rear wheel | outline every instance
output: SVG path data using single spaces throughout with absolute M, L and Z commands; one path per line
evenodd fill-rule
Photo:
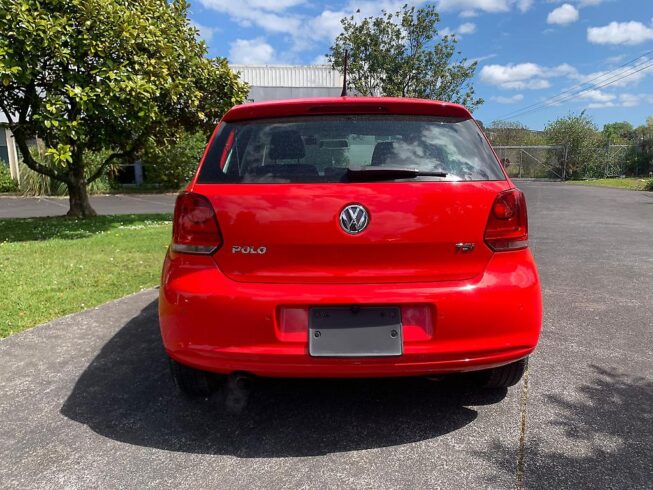
M 170 358 L 170 368 L 173 380 L 180 391 L 187 397 L 193 399 L 209 397 L 216 389 L 218 385 L 218 377 L 210 373 L 192 368 L 179 363 Z
M 507 388 L 513 386 L 519 382 L 526 370 L 528 365 L 528 357 L 507 365 L 502 366 L 477 373 L 479 385 L 485 388 Z

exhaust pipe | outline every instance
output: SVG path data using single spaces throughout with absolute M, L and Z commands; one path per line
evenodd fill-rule
M 224 397 L 226 412 L 233 414 L 238 414 L 242 412 L 246 406 L 255 380 L 254 376 L 248 373 L 240 372 L 236 372 L 228 375 L 225 387 L 225 397 Z

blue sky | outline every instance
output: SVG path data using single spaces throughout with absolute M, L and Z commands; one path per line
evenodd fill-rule
M 628 121 L 636 125 L 643 124 L 647 116 L 653 115 L 653 0 L 440 0 L 436 3 L 441 16 L 440 31 L 458 33 L 460 49 L 465 57 L 479 61 L 474 83 L 478 95 L 487 101 L 474 115 L 487 124 L 494 120 L 512 117 L 536 129 L 542 129 L 547 122 L 571 111 L 587 110 L 599 126 L 612 121 Z M 191 0 L 191 18 L 209 47 L 210 55 L 227 57 L 231 63 L 272 64 L 307 64 L 323 62 L 323 56 L 339 31 L 339 19 L 360 9 L 362 15 L 376 15 L 384 8 L 393 11 L 405 3 L 422 5 L 426 2 L 351 0 L 321 2 L 310 0 Z

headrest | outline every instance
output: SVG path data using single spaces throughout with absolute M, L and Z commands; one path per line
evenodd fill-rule
M 371 163 L 372 166 L 380 166 L 385 164 L 389 155 L 393 154 L 394 147 L 393 142 L 378 142 L 375 146 L 372 156 Z
M 305 147 L 299 132 L 295 130 L 285 130 L 273 133 L 270 140 L 269 158 L 273 160 L 300 159 L 305 156 Z

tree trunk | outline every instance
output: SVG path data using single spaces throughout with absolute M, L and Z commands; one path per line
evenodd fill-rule
M 67 184 L 69 196 L 69 203 L 70 207 L 67 216 L 72 217 L 78 217 L 85 218 L 95 216 L 97 214 L 90 203 L 87 191 L 87 184 L 83 177 L 73 176 Z

